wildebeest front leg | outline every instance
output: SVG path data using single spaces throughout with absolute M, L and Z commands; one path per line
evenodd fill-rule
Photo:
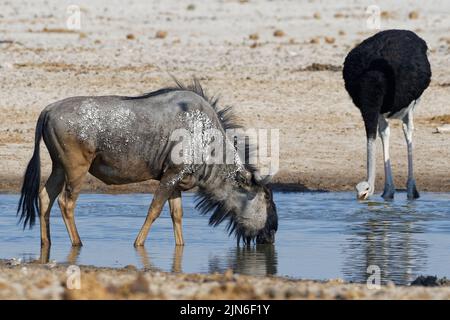
M 182 221 L 183 213 L 182 206 L 181 193 L 179 190 L 175 190 L 171 197 L 169 199 L 169 203 L 171 216 L 173 224 L 173 228 L 174 232 L 175 242 L 177 246 L 183 246 L 184 244 L 183 236 L 182 231 Z
M 169 175 L 166 175 L 161 181 L 159 188 L 156 190 L 145 221 L 134 243 L 135 247 L 139 246 L 143 246 L 146 239 L 149 231 L 152 224 L 159 216 L 162 210 L 165 203 L 169 198 L 172 194 L 177 185 L 168 183 L 169 179 Z M 170 177 L 174 177 L 171 174 Z

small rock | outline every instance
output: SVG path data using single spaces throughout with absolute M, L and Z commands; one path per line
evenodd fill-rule
M 255 40 L 255 41 L 259 39 L 259 35 L 256 33 L 252 33 L 254 34 L 250 34 L 249 37 L 250 40 Z
M 155 37 L 159 39 L 163 39 L 167 37 L 168 32 L 163 30 L 160 30 L 156 32 Z
M 440 279 L 436 276 L 424 276 L 422 275 L 418 277 L 411 283 L 411 286 L 424 286 L 429 287 L 442 286 L 449 285 L 450 283 L 450 279 L 449 281 L 446 277 Z
M 313 16 L 315 20 L 316 19 L 321 19 L 321 16 L 319 12 L 315 12 Z
M 283 37 L 285 35 L 284 31 L 283 31 L 279 29 L 277 30 L 275 30 L 273 34 L 274 37 Z
M 195 10 L 196 6 L 193 4 L 189 4 L 186 9 L 190 11 L 191 11 Z
M 327 36 L 324 38 L 326 43 L 331 44 L 333 44 L 335 42 L 335 38 L 333 37 Z
M 124 268 L 124 269 L 132 271 L 136 271 L 138 270 L 136 266 L 132 265 L 126 265 Z
M 419 18 L 419 13 L 416 11 L 411 11 L 408 16 L 410 18 L 408 19 L 414 20 Z
M 57 265 L 57 264 L 56 260 L 52 260 L 46 264 L 45 265 L 47 268 L 52 269 L 56 267 Z
M 385 19 L 388 19 L 393 17 L 391 13 L 387 11 L 382 11 L 381 13 L 381 17 Z
M 18 258 L 12 258 L 12 259 L 8 261 L 8 264 L 11 266 L 16 266 L 21 265 L 22 261 L 22 259 L 21 258 L 17 259 Z

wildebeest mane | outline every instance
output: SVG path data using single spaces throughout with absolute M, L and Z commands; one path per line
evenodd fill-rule
M 176 85 L 175 86 L 167 87 L 154 91 L 137 96 L 126 96 L 121 99 L 128 100 L 136 100 L 145 99 L 165 94 L 176 91 L 189 91 L 194 93 L 198 95 L 207 101 L 215 111 L 224 130 L 239 128 L 243 127 L 237 123 L 237 119 L 232 111 L 232 106 L 226 106 L 223 108 L 219 108 L 218 101 L 219 103 L 219 97 L 215 96 L 209 96 L 206 92 L 201 85 L 200 81 L 195 77 L 190 84 L 186 85 L 182 83 L 174 77 L 173 78 Z
M 217 226 L 226 220 L 228 220 L 227 224 L 226 229 L 229 234 L 230 235 L 234 233 L 238 242 L 242 239 L 244 240 L 244 243 L 250 242 L 249 239 L 244 238 L 244 231 L 239 226 L 237 222 L 235 213 L 226 207 L 225 200 L 219 200 L 215 197 L 213 193 L 208 190 L 204 188 L 199 188 L 196 199 L 196 209 L 200 211 L 201 214 L 205 215 L 211 213 L 209 220 L 209 225 L 215 227 Z

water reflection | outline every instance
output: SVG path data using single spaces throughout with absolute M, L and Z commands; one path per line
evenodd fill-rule
M 347 224 L 346 232 L 349 236 L 343 247 L 345 260 L 342 272 L 346 280 L 365 283 L 368 277 L 367 268 L 371 265 L 377 265 L 381 270 L 381 283 L 392 281 L 398 284 L 409 284 L 419 272 L 426 268 L 428 243 L 417 236 L 426 232 L 423 222 L 427 218 L 417 212 L 413 204 L 397 207 L 381 204 L 368 203 L 368 207 L 358 211 L 354 214 L 364 218 L 359 221 Z
M 72 265 L 78 264 L 77 263 L 78 259 L 80 255 L 82 247 L 75 247 L 71 246 L 68 254 L 65 260 L 67 264 Z M 42 246 L 40 250 L 40 254 L 39 258 L 37 262 L 41 263 L 42 264 L 46 264 L 50 262 L 51 252 L 51 246 Z
M 450 233 L 450 194 L 423 193 L 418 201 L 406 201 L 406 193 L 402 193 L 393 201 L 376 201 L 356 202 L 353 193 L 275 193 L 279 217 L 279 228 L 275 246 L 236 247 L 234 239 L 227 238 L 225 230 L 210 228 L 204 218 L 195 211 L 193 197 L 187 194 L 183 199 L 186 209 L 184 234 L 189 243 L 184 247 L 175 247 L 173 239 L 168 237 L 172 232 L 172 223 L 168 212 L 160 218 L 151 232 L 147 247 L 134 251 L 132 243 L 148 209 L 148 195 L 82 195 L 77 206 L 77 219 L 85 246 L 81 248 L 71 248 L 63 220 L 57 217 L 52 220 L 52 248 L 43 248 L 40 253 L 39 227 L 23 233 L 18 226 L 14 209 L 17 205 L 18 195 L 0 195 L 0 259 L 21 258 L 25 262 L 36 261 L 113 267 L 132 265 L 151 270 L 194 273 L 223 272 L 230 268 L 237 273 L 259 275 L 274 274 L 319 280 L 339 277 L 348 281 L 365 282 L 368 276 L 366 270 L 369 265 L 378 265 L 381 269 L 384 282 L 392 280 L 400 284 L 408 283 L 420 274 L 429 275 L 448 276 Z M 119 204 L 111 205 L 119 197 Z
M 162 269 L 154 265 L 151 261 L 150 255 L 149 254 L 145 247 L 141 246 L 135 248 L 137 255 L 140 257 L 141 263 L 145 270 L 156 271 L 163 271 Z M 182 268 L 183 254 L 184 250 L 184 246 L 174 246 L 174 249 L 172 259 L 172 263 L 171 272 L 178 273 L 183 272 Z
M 278 263 L 276 249 L 274 245 L 257 245 L 251 246 L 237 247 L 230 249 L 225 257 L 217 255 L 212 255 L 209 259 L 209 272 L 223 272 L 228 269 L 232 269 L 235 273 L 258 276 L 273 275 L 277 274 L 277 265 Z

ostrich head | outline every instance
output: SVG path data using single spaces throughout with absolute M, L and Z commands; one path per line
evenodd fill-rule
M 368 199 L 368 197 L 372 195 L 374 191 L 369 182 L 367 181 L 362 181 L 356 185 L 357 196 L 358 200 L 364 200 Z

